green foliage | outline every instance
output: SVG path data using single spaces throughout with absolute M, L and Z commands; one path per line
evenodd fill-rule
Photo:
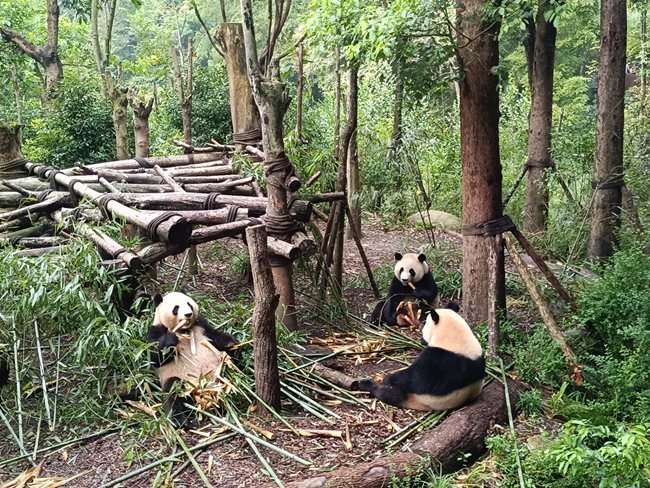
M 65 80 L 60 89 L 60 101 L 54 112 L 46 118 L 34 118 L 25 129 L 25 141 L 23 150 L 26 156 L 35 161 L 57 167 L 69 167 L 78 162 L 83 163 L 112 159 L 115 149 L 115 141 L 110 104 L 101 98 L 98 93 L 87 89 L 86 84 L 92 81 L 84 78 L 78 82 L 71 80 Z
M 532 390 L 524 391 L 519 395 L 518 405 L 521 412 L 527 416 L 536 416 L 540 414 L 544 407 L 544 401 L 540 391 L 534 389 Z
M 550 336 L 542 324 L 535 324 L 532 333 L 515 344 L 512 350 L 516 367 L 520 377 L 524 381 L 536 386 L 542 385 L 559 386 L 566 377 L 568 372 L 563 355 L 556 343 Z
M 557 463 L 557 469 L 561 475 L 575 481 L 582 480 L 583 484 L 603 488 L 636 487 L 650 487 L 650 479 L 647 466 L 650 462 L 650 424 L 642 424 L 628 425 L 618 424 L 614 426 L 593 425 L 586 421 L 574 420 L 565 424 L 560 440 L 549 449 L 546 456 Z

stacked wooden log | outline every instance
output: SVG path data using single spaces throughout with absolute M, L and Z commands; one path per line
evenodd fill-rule
M 220 145 L 211 152 L 204 151 L 180 156 L 141 158 L 99 163 L 60 170 L 26 161 L 23 166 L 32 176 L 0 181 L 0 247 L 11 245 L 23 248 L 19 253 L 30 256 L 60 251 L 66 244 L 65 236 L 74 234 L 92 241 L 108 256 L 135 271 L 141 271 L 144 267 L 170 255 L 180 253 L 189 246 L 227 237 L 241 236 L 247 227 L 263 223 L 267 200 L 254 178 L 240 175 L 231 164 L 229 147 Z M 111 219 L 139 227 L 151 243 L 138 251 L 125 249 L 121 244 L 97 228 L 95 222 Z M 305 233 L 297 232 L 291 243 L 268 238 L 269 253 L 293 260 L 315 251 L 314 243 Z M 291 209 L 294 219 L 302 223 L 308 222 L 312 212 L 312 202 L 294 199 Z M 54 231 L 65 228 L 64 233 Z

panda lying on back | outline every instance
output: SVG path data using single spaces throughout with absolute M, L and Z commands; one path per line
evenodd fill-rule
M 201 375 L 208 375 L 223 362 L 223 357 L 219 355 L 219 351 L 223 351 L 238 360 L 238 351 L 232 348 L 238 343 L 231 335 L 220 332 L 211 327 L 205 318 L 199 315 L 199 308 L 195 301 L 183 293 L 171 292 L 162 297 L 159 293 L 154 296 L 155 312 L 153 324 L 149 329 L 147 341 L 156 345 L 151 349 L 151 361 L 156 369 L 163 391 L 169 392 L 176 381 L 187 381 L 195 385 Z M 191 412 L 183 403 L 191 403 L 191 399 L 169 396 L 164 403 L 165 411 L 171 412 L 172 420 L 177 426 L 186 426 L 191 416 Z
M 410 298 L 414 298 L 428 306 L 435 309 L 439 303 L 439 291 L 436 283 L 431 273 L 424 254 L 407 253 L 403 255 L 395 252 L 394 276 L 391 282 L 387 298 L 382 311 L 382 321 L 389 325 L 398 325 L 402 326 L 409 325 L 402 317 L 399 308 L 400 303 Z
M 409 367 L 385 376 L 381 384 L 368 380 L 361 380 L 358 385 L 358 390 L 366 391 L 383 402 L 393 406 L 424 411 L 453 409 L 461 406 L 476 398 L 481 392 L 485 375 L 485 362 L 481 346 L 466 321 L 451 308 L 433 310 L 427 318 L 422 333 L 424 340 L 428 345 Z

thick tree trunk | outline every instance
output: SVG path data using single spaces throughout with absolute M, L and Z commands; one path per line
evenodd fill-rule
M 490 20 L 481 20 L 485 0 L 466 0 L 463 8 L 458 10 L 460 54 L 465 75 L 461 85 L 461 102 L 460 106 L 463 197 L 463 224 L 468 227 L 501 217 L 501 189 L 502 179 L 499 155 L 499 95 L 497 89 L 498 77 L 490 70 L 499 64 L 497 36 L 499 24 Z M 463 305 L 468 323 L 475 324 L 486 321 L 488 314 L 488 252 L 483 235 L 465 235 L 463 241 Z M 503 291 L 504 272 L 502 267 L 497 274 L 501 284 L 496 288 Z
M 545 14 L 549 4 L 549 0 L 541 0 L 538 8 L 532 70 L 531 95 L 532 101 L 529 116 L 528 145 L 528 175 L 526 189 L 525 220 L 525 226 L 528 231 L 533 233 L 545 231 L 547 223 L 549 197 L 546 173 L 551 164 L 551 142 L 554 58 L 555 53 L 556 29 L 552 22 L 545 21 Z
M 193 68 L 193 42 L 190 37 L 188 40 L 186 56 L 185 58 L 187 62 L 186 79 L 184 84 L 181 64 L 178 49 L 174 46 L 171 50 L 171 54 L 174 68 L 177 90 L 181 108 L 184 140 L 185 144 L 190 147 L 192 146 L 192 90 Z M 187 149 L 186 152 L 191 152 L 191 149 Z
M 265 218 L 269 235 L 286 241 L 290 241 L 292 231 L 288 230 L 293 220 L 289 211 L 285 182 L 292 168 L 284 150 L 283 127 L 283 119 L 290 101 L 286 87 L 279 77 L 279 67 L 275 61 L 268 62 L 266 76 L 262 76 L 257 53 L 251 0 L 241 0 L 246 58 L 246 63 L 254 99 L 260 113 L 262 125 L 262 139 L 265 156 L 265 176 L 268 186 L 268 204 Z M 298 328 L 295 306 L 295 301 L 292 276 L 292 264 L 288 259 L 274 258 L 272 271 L 276 288 L 280 294 L 280 305 L 278 309 L 278 315 L 286 327 L 292 331 Z
M 133 122 L 135 141 L 135 156 L 145 158 L 149 157 L 150 147 L 150 140 L 149 119 L 153 106 L 154 99 L 150 98 L 146 103 L 136 96 L 131 97 L 131 104 L 133 112 Z
M 341 160 L 340 149 L 340 123 L 341 101 L 341 87 L 340 64 L 340 50 L 339 46 L 336 46 L 335 51 L 335 102 L 334 125 L 334 142 L 335 146 L 334 153 L 334 159 Z
M 0 125 L 0 170 L 3 170 L 3 164 L 23 157 L 21 149 L 21 126 L 19 125 L 12 127 L 5 125 Z
M 349 84 L 346 132 L 344 136 L 344 149 L 346 153 L 342 156 L 346 158 L 346 164 L 348 204 L 353 219 L 348 225 L 356 227 L 357 235 L 361 236 L 361 210 L 359 201 L 360 193 L 360 180 L 357 142 L 358 120 L 358 67 L 354 66 L 349 71 Z M 345 237 L 351 238 L 351 233 L 349 228 Z
M 621 189 L 623 182 L 623 172 L 624 86 L 625 79 L 627 27 L 626 20 L 626 3 L 618 0 L 601 0 L 601 42 L 597 97 L 596 142 L 594 173 L 594 190 L 588 248 L 588 255 L 590 259 L 607 257 L 612 254 L 615 241 L 615 233 L 620 225 Z
M 246 53 L 244 45 L 242 23 L 222 23 L 219 28 L 216 35 L 218 41 L 223 51 L 228 77 L 233 134 L 241 134 L 261 128 L 259 111 L 254 101 L 246 65 Z M 237 150 L 243 150 L 246 144 L 242 142 L 241 144 L 236 144 Z

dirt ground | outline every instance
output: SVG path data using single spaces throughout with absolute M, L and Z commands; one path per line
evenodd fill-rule
M 264 447 L 259 448 L 282 481 L 299 480 L 317 473 L 370 460 L 386 453 L 383 440 L 398 428 L 406 425 L 423 414 L 415 412 L 393 409 L 368 399 L 365 394 L 359 394 L 359 399 L 365 399 L 365 406 L 343 403 L 328 406 L 337 415 L 332 426 L 307 413 L 301 407 L 291 404 L 283 405 L 283 414 L 292 425 L 299 429 L 326 429 L 348 431 L 352 449 L 346 450 L 344 439 L 336 437 L 300 437 L 290 432 L 281 422 L 252 417 L 249 421 L 274 433 L 272 443 L 309 461 L 312 465 L 306 466 Z M 66 485 L 82 488 L 97 488 L 148 463 L 136 459 L 128 468 L 124 461 L 127 443 L 121 434 L 117 433 L 80 445 L 78 444 L 46 456 L 40 476 L 51 477 L 69 477 L 84 473 Z M 196 457 L 213 486 L 222 488 L 259 486 L 272 481 L 261 465 L 258 458 L 240 435 L 207 449 Z M 363 245 L 373 268 L 393 262 L 395 252 L 416 252 L 428 242 L 425 232 L 415 230 L 384 232 L 376 219 L 371 218 L 364 226 Z M 241 291 L 241 283 L 234 284 L 227 264 L 202 257 L 204 269 L 198 281 L 198 287 L 214 296 L 230 296 Z M 379 355 L 374 361 L 358 364 L 342 356 L 326 364 L 356 377 L 365 377 L 402 367 L 400 363 Z M 351 311 L 360 316 L 369 316 L 375 300 L 370 289 L 346 287 L 345 297 Z M 180 461 L 170 467 L 169 463 L 145 472 L 118 485 L 124 487 L 139 487 L 152 486 L 158 470 L 162 468 L 166 474 L 177 469 L 186 458 L 179 456 Z M 349 239 L 345 245 L 344 261 L 345 281 L 364 272 L 363 265 L 353 241 Z M 202 482 L 193 467 L 189 466 L 175 478 L 173 486 L 180 487 L 202 486 Z M 183 438 L 188 446 L 196 445 L 218 429 L 211 425 L 198 432 L 184 433 Z M 0 472 L 0 479 L 8 479 L 30 466 L 25 463 Z M 157 452 L 160 447 L 153 439 L 142 439 L 139 443 L 145 451 Z M 446 234 L 436 233 L 436 240 L 455 240 Z M 176 258 L 169 258 L 174 266 L 180 265 Z M 323 328 L 316 323 L 311 323 L 310 328 Z M 414 357 L 418 352 L 414 350 L 409 352 Z M 436 263 L 428 262 L 435 269 Z M 241 245 L 234 241 L 230 245 Z

